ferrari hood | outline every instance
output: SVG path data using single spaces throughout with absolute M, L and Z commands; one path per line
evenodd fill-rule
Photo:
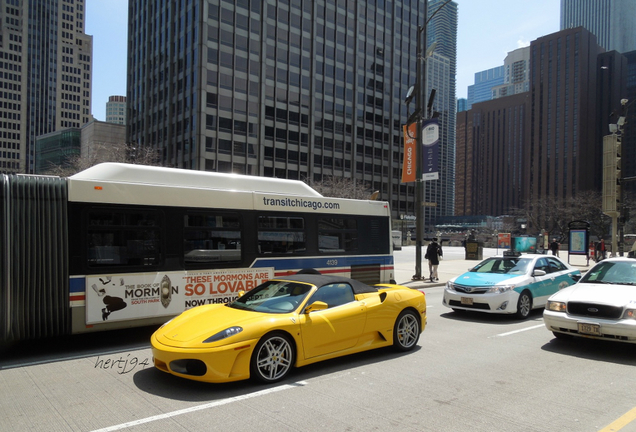
M 172 343 L 180 344 L 197 344 L 202 342 L 209 337 L 228 328 L 235 326 L 245 327 L 256 321 L 262 322 L 266 314 L 251 311 L 247 311 L 236 309 L 222 305 L 212 305 L 208 306 L 201 306 L 186 312 L 164 326 L 157 334 L 158 339 L 169 345 Z
M 636 305 L 636 286 L 586 283 L 578 283 L 562 290 L 556 293 L 552 296 L 551 300 L 567 302 L 581 302 L 620 306 L 629 304 Z
M 472 272 L 467 272 L 457 277 L 453 282 L 460 285 L 479 287 L 497 285 L 502 283 L 511 284 L 520 283 L 525 277 L 525 276 L 501 274 Z

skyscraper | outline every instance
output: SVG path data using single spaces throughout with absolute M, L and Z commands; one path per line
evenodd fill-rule
M 499 66 L 479 72 L 474 73 L 474 84 L 468 87 L 468 109 L 471 109 L 473 104 L 493 99 L 493 88 L 504 83 L 504 73 L 505 71 L 504 66 Z
M 615 50 L 621 53 L 636 50 L 636 2 L 632 0 L 561 0 L 561 13 L 560 26 L 561 30 L 582 26 L 596 36 L 598 44 L 607 50 Z
M 106 122 L 125 125 L 126 123 L 126 96 L 110 96 L 108 101 L 106 105 Z
M 596 37 L 582 26 L 550 34 L 534 40 L 529 47 L 530 57 L 529 91 L 476 104 L 472 109 L 458 115 L 457 173 L 458 193 L 456 198 L 457 214 L 472 215 L 486 214 L 496 216 L 518 208 L 533 206 L 553 200 L 561 202 L 578 197 L 585 191 L 600 191 L 602 183 L 602 136 L 607 135 L 610 118 L 616 123 L 616 115 L 611 116 L 611 111 L 620 109 L 621 89 L 625 88 L 627 59 L 615 51 L 606 52 L 596 42 Z
M 432 109 L 440 114 L 440 179 L 435 181 L 428 181 L 424 190 L 426 202 L 434 202 L 438 206 L 425 208 L 425 216 L 428 220 L 429 216 L 449 216 L 454 214 L 455 172 L 456 110 L 456 80 L 457 48 L 458 6 L 455 2 L 447 3 L 447 0 L 430 0 L 428 6 L 428 16 L 429 22 L 427 32 L 428 44 L 436 43 L 433 57 L 428 62 L 428 88 L 436 90 L 435 100 Z
M 525 177 L 525 197 L 527 202 L 532 203 L 550 198 L 562 200 L 575 196 L 578 192 L 588 190 L 600 190 L 600 175 L 602 155 L 597 127 L 600 111 L 596 90 L 599 71 L 597 62 L 598 56 L 603 50 L 596 42 L 596 38 L 584 28 L 577 27 L 541 37 L 532 42 L 530 48 L 530 72 L 531 123 L 529 127 L 530 138 L 527 144 L 524 155 L 527 166 Z
M 394 214 L 414 214 L 414 184 L 400 184 L 403 147 L 402 127 L 408 116 L 404 95 L 415 81 L 417 28 L 424 22 L 422 2 L 313 1 L 255 0 L 184 0 L 179 7 L 166 0 L 129 2 L 129 55 L 127 89 L 129 142 L 159 148 L 167 165 L 195 169 L 317 181 L 330 176 L 357 179 L 380 193 L 380 199 L 389 201 Z M 430 22 L 447 33 L 435 52 L 446 58 L 448 74 L 445 90 L 450 95 L 438 98 L 446 105 L 435 109 L 447 118 L 443 124 L 449 152 L 454 148 L 454 77 L 456 26 L 456 5 L 451 3 L 442 8 L 452 15 L 448 26 L 442 26 L 446 16 L 441 11 Z M 443 162 L 452 170 L 453 158 L 451 153 Z M 438 212 L 452 210 L 452 206 L 442 204 Z M 452 189 L 441 179 L 451 197 L 447 199 L 452 203 Z
M 78 128 L 90 120 L 91 91 L 92 37 L 84 34 L 84 0 L 32 0 L 28 1 L 0 0 L 0 83 L 4 89 L 0 94 L 0 105 L 2 109 L 2 121 L 0 125 L 0 173 L 32 172 L 34 165 L 36 137 L 66 128 Z
M 525 47 L 509 52 L 504 61 L 504 83 L 491 89 L 493 98 L 508 96 L 529 91 L 529 73 L 530 69 L 529 62 L 529 47 Z

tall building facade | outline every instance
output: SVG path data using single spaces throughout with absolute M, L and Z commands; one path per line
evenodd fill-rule
M 106 122 L 124 125 L 126 124 L 126 96 L 110 96 L 108 101 L 106 104 Z
M 454 1 L 447 4 L 447 0 L 429 0 L 428 11 L 427 45 L 435 43 L 435 50 L 427 62 L 427 69 L 428 90 L 435 89 L 436 93 L 433 103 L 433 111 L 438 113 L 440 128 L 440 151 L 439 160 L 440 168 L 439 179 L 435 181 L 427 181 L 424 189 L 425 201 L 435 203 L 436 207 L 425 207 L 424 214 L 427 221 L 434 223 L 438 217 L 454 215 L 455 173 L 456 119 L 457 106 L 456 101 L 456 77 L 458 6 Z
M 67 128 L 78 128 L 90 119 L 92 65 L 92 37 L 84 33 L 85 13 L 83 0 L 0 0 L 0 84 L 3 88 L 0 98 L 2 120 L 0 124 L 0 173 L 33 172 L 35 164 L 35 145 L 36 137 Z
M 622 165 L 623 177 L 632 178 L 636 178 L 636 51 L 632 51 L 623 54 L 627 62 L 626 83 L 626 92 L 620 96 L 628 100 L 627 109 L 622 141 L 622 149 L 623 153 L 622 160 Z M 621 184 L 622 191 L 630 194 L 633 200 L 636 196 L 636 181 L 628 181 Z
M 527 170 L 524 195 L 530 203 L 548 198 L 565 199 L 576 195 L 577 191 L 600 190 L 600 178 L 602 154 L 602 139 L 597 130 L 600 111 L 597 95 L 598 75 L 601 71 L 597 63 L 598 57 L 605 50 L 596 43 L 596 37 L 583 27 L 577 27 L 548 35 L 531 42 L 530 49 L 531 71 L 530 75 L 531 111 L 530 138 L 526 151 Z
M 177 4 L 167 0 L 130 2 L 127 101 L 128 142 L 159 148 L 166 165 L 201 170 L 238 173 L 315 181 L 331 176 L 361 180 L 373 190 L 380 190 L 380 199 L 389 201 L 394 214 L 414 214 L 414 184 L 400 184 L 403 152 L 402 126 L 408 117 L 404 96 L 415 80 L 417 30 L 424 21 L 424 3 L 403 1 L 384 2 L 350 1 L 218 0 L 185 0 Z M 447 140 L 453 139 L 455 101 L 454 94 L 443 102 L 453 101 L 447 113 L 453 113 Z M 450 92 L 454 92 L 454 58 L 447 61 L 452 83 L 447 85 Z M 456 35 L 456 4 L 445 6 L 455 11 L 455 39 Z M 436 23 L 445 16 L 438 14 L 430 22 Z
M 561 9 L 560 26 L 561 30 L 582 26 L 586 28 L 596 36 L 598 44 L 607 50 L 615 50 L 621 53 L 636 50 L 636 2 L 632 0 L 561 0 Z
M 616 51 L 607 52 L 597 44 L 595 36 L 582 26 L 541 37 L 532 42 L 529 49 L 530 58 L 529 91 L 476 104 L 469 111 L 458 114 L 457 172 L 456 215 L 486 215 L 497 216 L 518 208 L 553 199 L 562 202 L 588 190 L 602 191 L 602 137 L 609 133 L 609 123 L 617 121 L 616 113 L 620 108 L 621 93 L 624 86 L 628 60 Z
M 523 207 L 524 168 L 526 161 L 524 157 L 524 150 L 528 143 L 527 125 L 529 121 L 529 93 L 525 92 L 475 104 L 472 109 L 458 114 L 457 130 L 456 216 L 474 215 L 483 215 L 498 216 L 506 214 L 513 209 Z
M 458 113 L 464 111 L 465 111 L 468 109 L 467 100 L 466 98 L 458 98 L 457 101 L 457 111 Z
M 505 77 L 504 75 L 505 71 L 504 66 L 499 66 L 491 69 L 478 72 L 474 74 L 474 84 L 468 87 L 467 96 L 468 94 L 468 109 L 470 109 L 473 104 L 493 99 L 493 88 L 502 85 Z
M 512 95 L 529 91 L 529 73 L 530 69 L 529 64 L 529 47 L 525 47 L 509 52 L 504 61 L 504 83 L 499 86 L 493 87 L 492 92 L 493 99 Z

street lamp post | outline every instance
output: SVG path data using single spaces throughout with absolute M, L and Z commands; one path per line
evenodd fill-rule
M 416 137 L 416 189 L 415 193 L 416 219 L 416 255 L 415 274 L 412 279 L 417 280 L 422 280 L 422 245 L 424 232 L 423 197 L 424 190 L 422 177 L 423 171 L 423 157 L 422 152 L 423 138 L 422 127 L 423 119 L 428 118 L 429 110 L 423 111 L 424 107 L 423 98 L 427 93 L 427 75 L 426 60 L 432 53 L 435 48 L 435 44 L 426 50 L 427 32 L 427 25 L 434 16 L 438 12 L 452 0 L 447 0 L 428 18 L 428 0 L 424 0 L 424 25 L 418 27 L 416 48 L 417 52 L 415 95 L 416 101 L 415 116 L 417 120 Z
M 426 36 L 428 4 L 428 0 L 424 0 L 424 9 L 425 25 L 418 27 L 417 40 L 416 87 L 416 107 L 415 111 L 417 115 L 416 140 L 416 195 L 415 199 L 416 213 L 416 258 L 415 273 L 413 280 L 422 280 L 422 253 L 423 231 L 423 199 L 422 156 L 421 152 L 422 148 L 422 96 L 426 93 L 425 89 L 427 82 L 426 78 L 425 56 L 422 50 L 422 33 L 426 44 Z M 422 80 L 422 72 L 425 76 Z

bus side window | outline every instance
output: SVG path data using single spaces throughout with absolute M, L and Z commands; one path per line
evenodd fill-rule
M 304 218 L 300 217 L 272 216 L 259 216 L 258 221 L 258 248 L 260 253 L 265 254 L 284 254 L 301 253 L 306 251 L 306 240 L 305 223 Z
M 346 252 L 356 251 L 358 248 L 358 233 L 357 220 L 354 218 L 339 218 L 333 217 L 331 218 L 321 218 L 318 222 L 318 231 L 319 251 L 323 253 Z
M 186 263 L 206 263 L 240 261 L 241 257 L 241 222 L 239 216 L 235 214 L 192 213 L 184 215 L 184 259 Z
M 111 210 L 94 209 L 88 212 L 88 228 L 87 233 L 88 251 L 88 262 L 90 267 L 107 266 L 156 266 L 161 264 L 163 257 L 163 253 L 161 245 L 163 218 L 162 214 L 157 211 Z

